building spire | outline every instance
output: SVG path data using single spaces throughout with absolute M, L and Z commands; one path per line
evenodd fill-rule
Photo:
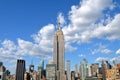
M 61 26 L 60 22 L 60 19 L 58 17 L 58 23 L 57 21 L 58 25 L 57 26 L 57 30 L 60 30 L 60 24 Z

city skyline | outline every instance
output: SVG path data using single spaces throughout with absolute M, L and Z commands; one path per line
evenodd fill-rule
M 40 64 L 38 63 L 42 60 L 45 60 L 45 63 L 52 59 L 53 53 L 53 40 L 54 32 L 56 31 L 57 27 L 57 18 L 61 19 L 60 20 L 62 30 L 64 34 L 65 42 L 65 62 L 70 59 L 71 63 L 71 68 L 73 71 L 75 63 L 80 64 L 83 58 L 87 59 L 88 63 L 96 63 L 101 61 L 102 60 L 107 60 L 109 61 L 114 60 L 119 61 L 120 57 L 119 55 L 120 53 L 120 25 L 120 2 L 116 0 L 103 0 L 105 1 L 97 0 L 72 0 L 50 1 L 44 0 L 46 1 L 39 1 L 34 1 L 0 1 L 0 11 L 1 9 L 0 18 L 0 56 L 0 61 L 4 62 L 4 65 L 10 70 L 14 69 L 16 66 L 16 60 L 20 58 L 25 59 L 27 68 L 28 68 L 32 61 L 33 59 L 33 64 L 37 66 L 36 67 Z M 14 71 L 11 72 L 15 73 Z

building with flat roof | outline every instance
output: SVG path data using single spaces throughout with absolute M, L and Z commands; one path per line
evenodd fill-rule
M 17 61 L 16 74 L 15 80 L 24 80 L 25 67 L 25 60 L 19 59 Z
M 56 65 L 54 64 L 47 64 L 46 67 L 46 79 L 49 80 L 56 80 Z

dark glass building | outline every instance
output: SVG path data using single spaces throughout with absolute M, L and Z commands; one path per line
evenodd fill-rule
M 17 62 L 16 72 L 16 76 L 15 80 L 24 80 L 25 67 L 25 60 L 18 59 Z

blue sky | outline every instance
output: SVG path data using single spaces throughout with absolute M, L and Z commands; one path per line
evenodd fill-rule
M 120 62 L 120 8 L 120 1 L 118 0 L 81 0 L 50 0 L 52 1 L 47 0 L 41 1 L 43 0 L 22 0 L 18 1 L 14 0 L 8 1 L 10 0 L 1 0 L 0 3 L 0 56 L 0 61 L 3 61 L 5 66 L 13 73 L 15 72 L 16 63 L 16 59 L 21 58 L 26 60 L 26 66 L 30 65 L 32 59 L 36 69 L 39 64 L 40 60 L 44 60 L 47 65 L 48 61 L 52 59 L 53 36 L 56 29 L 57 21 L 58 17 L 60 19 L 61 27 L 64 33 L 65 43 L 65 60 L 70 60 L 71 62 L 71 69 L 74 70 L 74 65 L 77 64 L 79 65 L 83 58 L 87 59 L 89 64 L 99 62 L 99 63 L 103 60 L 107 60 L 111 62 L 114 60 L 117 62 Z

